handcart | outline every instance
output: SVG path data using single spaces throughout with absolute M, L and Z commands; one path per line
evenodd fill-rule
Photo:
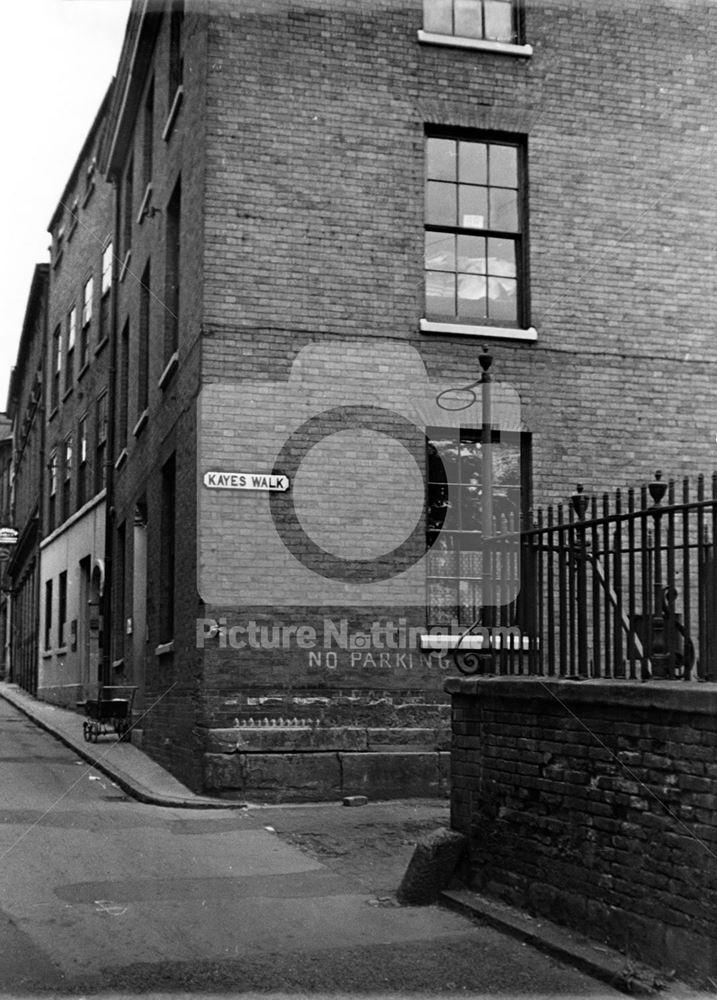
M 78 702 L 78 707 L 83 708 L 88 718 L 83 724 L 83 735 L 86 742 L 97 742 L 100 735 L 106 735 L 114 732 L 121 741 L 127 739 L 131 724 L 131 716 L 136 686 L 120 685 L 100 685 L 96 696 L 88 697 L 82 702 Z

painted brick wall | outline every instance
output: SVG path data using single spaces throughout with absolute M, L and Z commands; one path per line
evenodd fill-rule
M 504 678 L 448 681 L 453 703 L 452 826 L 470 837 L 469 877 L 474 887 L 607 942 L 630 956 L 698 980 L 714 973 L 717 897 L 715 780 L 717 736 L 715 684 L 688 687 L 668 682 L 639 685 L 626 682 L 563 682 Z

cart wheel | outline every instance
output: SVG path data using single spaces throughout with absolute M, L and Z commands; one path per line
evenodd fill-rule
M 90 738 L 90 729 L 89 724 L 85 721 L 83 724 L 83 737 L 85 742 L 89 742 Z
M 98 742 L 99 732 L 99 725 L 93 724 L 91 732 L 91 736 L 92 742 L 96 744 Z

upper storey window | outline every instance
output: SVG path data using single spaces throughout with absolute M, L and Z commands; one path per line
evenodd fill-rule
M 531 46 L 524 44 L 522 8 L 521 0 L 424 0 L 424 15 L 423 30 L 419 32 L 419 40 L 423 42 L 474 48 L 480 48 L 510 54 L 527 56 L 533 52 Z
M 427 319 L 482 325 L 523 326 L 526 294 L 524 268 L 523 150 L 521 143 L 446 136 L 428 136 L 426 152 L 426 234 L 425 250 Z
M 181 49 L 181 40 L 184 15 L 184 0 L 173 0 L 171 7 L 170 20 L 170 47 L 169 70 L 169 91 L 170 109 L 178 88 L 182 86 L 183 80 L 183 63 Z
M 425 0 L 424 9 L 424 27 L 426 31 L 471 38 L 514 43 L 518 42 L 517 27 L 517 12 L 514 0 Z
M 169 66 L 167 119 L 162 134 L 163 140 L 168 141 L 171 135 L 183 95 L 183 68 L 182 39 L 184 16 L 184 0 L 171 0 L 170 11 L 169 42 Z
M 64 248 L 65 232 L 64 226 L 60 225 L 55 232 L 52 247 L 52 261 L 53 267 L 57 266 L 61 260 Z
M 89 201 L 95 187 L 96 162 L 94 157 L 89 163 L 86 169 L 85 176 L 85 186 L 83 196 L 83 205 L 86 205 Z

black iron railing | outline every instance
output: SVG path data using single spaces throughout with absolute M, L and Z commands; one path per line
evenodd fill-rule
M 717 473 L 708 486 L 701 475 L 693 487 L 688 480 L 664 483 L 659 472 L 653 482 L 639 489 L 588 497 L 580 486 L 569 502 L 537 510 L 531 527 L 521 532 L 500 531 L 485 545 L 497 596 L 507 573 L 511 581 L 520 569 L 520 593 L 509 605 L 497 600 L 485 610 L 476 628 L 484 635 L 480 650 L 470 649 L 472 634 L 464 635 L 453 655 L 464 673 L 491 672 L 591 678 L 670 679 L 686 681 L 717 680 Z

